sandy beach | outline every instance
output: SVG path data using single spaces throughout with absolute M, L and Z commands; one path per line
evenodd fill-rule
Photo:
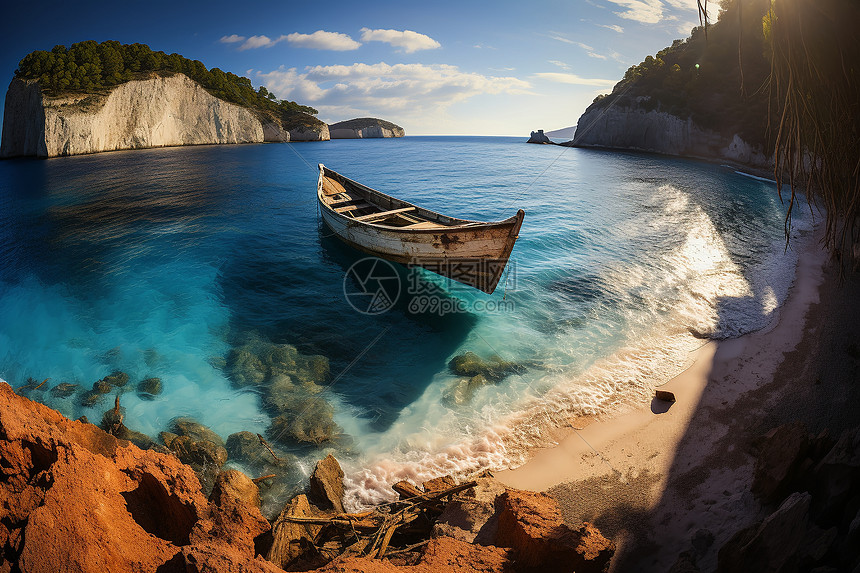
M 572 430 L 556 447 L 538 451 L 530 461 L 518 469 L 497 473 L 499 480 L 512 487 L 548 492 L 560 502 L 566 519 L 571 525 L 590 520 L 619 545 L 611 571 L 668 571 L 683 551 L 692 551 L 702 572 L 716 569 L 718 549 L 738 530 L 761 518 L 768 510 L 750 493 L 758 438 L 775 426 L 799 419 L 814 433 L 826 428 L 834 435 L 858 422 L 851 405 L 858 391 L 851 386 L 858 365 L 859 315 L 853 304 L 858 292 L 857 281 L 841 283 L 838 270 L 820 245 L 821 229 L 817 230 L 792 247 L 801 250 L 795 280 L 787 300 L 767 328 L 733 340 L 709 341 L 695 352 L 692 366 L 660 388 L 673 392 L 677 400 L 672 404 L 656 400 L 638 410 Z

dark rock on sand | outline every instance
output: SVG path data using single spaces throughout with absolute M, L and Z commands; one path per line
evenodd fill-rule
M 667 402 L 675 402 L 676 400 L 674 393 L 669 391 L 663 390 L 655 390 L 655 397 L 659 400 Z

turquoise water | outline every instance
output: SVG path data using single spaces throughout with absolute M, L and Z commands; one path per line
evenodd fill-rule
M 226 438 L 238 430 L 264 434 L 296 457 L 289 483 L 298 484 L 316 459 L 331 450 L 345 463 L 351 504 L 386 498 L 391 480 L 520 464 L 530 447 L 548 444 L 550 429 L 583 414 L 605 413 L 648 400 L 654 387 L 681 370 L 703 339 L 734 337 L 767 325 L 791 285 L 797 256 L 784 250 L 784 210 L 772 185 L 715 165 L 656 156 L 527 145 L 517 138 L 413 137 L 402 139 L 342 140 L 323 143 L 193 147 L 131 151 L 68 158 L 0 161 L 0 376 L 15 387 L 50 379 L 43 387 L 25 392 L 74 418 L 84 415 L 96 422 L 113 399 L 85 407 L 78 395 L 110 372 L 125 371 L 132 381 L 122 398 L 127 426 L 156 438 L 176 416 L 192 416 Z M 492 296 L 422 273 L 413 277 L 398 267 L 402 296 L 390 310 L 375 315 L 358 313 L 344 294 L 357 286 L 346 272 L 364 256 L 342 245 L 320 226 L 315 199 L 318 162 L 372 187 L 441 212 L 468 219 L 500 220 L 523 208 L 527 215 L 506 277 Z M 333 411 L 335 438 L 318 444 L 275 437 L 261 387 L 239 385 L 230 352 L 251 340 L 295 347 L 300 356 L 323 356 L 331 370 L 314 389 Z M 448 366 L 450 360 L 468 350 L 487 360 L 493 354 L 517 365 L 488 383 L 470 386 Z M 133 387 L 140 379 L 160 377 L 164 391 L 153 399 L 139 396 Z M 61 382 L 80 384 L 79 394 L 59 398 L 49 390 Z M 806 235 L 812 223 L 802 213 L 794 221 L 794 235 Z M 433 295 L 422 299 L 409 295 L 409 288 Z

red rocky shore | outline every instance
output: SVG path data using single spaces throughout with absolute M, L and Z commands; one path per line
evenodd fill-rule
M 320 571 L 337 572 L 459 572 L 576 571 L 580 573 L 607 571 L 615 546 L 588 523 L 575 530 L 564 524 L 556 501 L 544 494 L 508 489 L 487 475 L 460 485 L 448 476 L 425 483 L 421 489 L 404 481 L 393 485 L 402 501 L 353 515 L 342 512 L 343 474 L 337 461 L 331 456 L 318 463 L 306 493 L 293 498 L 272 523 L 261 515 L 258 483 L 235 469 L 215 473 L 208 499 L 204 494 L 199 475 L 169 450 L 140 448 L 85 421 L 71 421 L 48 407 L 15 394 L 9 386 L 0 382 L 0 572 L 236 572 Z

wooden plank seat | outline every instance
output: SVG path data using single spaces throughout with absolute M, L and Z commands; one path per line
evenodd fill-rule
M 412 206 L 408 207 L 364 215 L 363 216 L 355 217 L 355 220 L 360 221 L 366 222 L 374 220 L 379 219 L 385 218 L 392 215 L 408 212 L 416 209 L 416 207 Z
M 368 208 L 373 206 L 366 202 L 362 202 L 356 204 L 338 208 L 334 209 L 335 212 L 340 213 L 346 213 L 352 211 Z

